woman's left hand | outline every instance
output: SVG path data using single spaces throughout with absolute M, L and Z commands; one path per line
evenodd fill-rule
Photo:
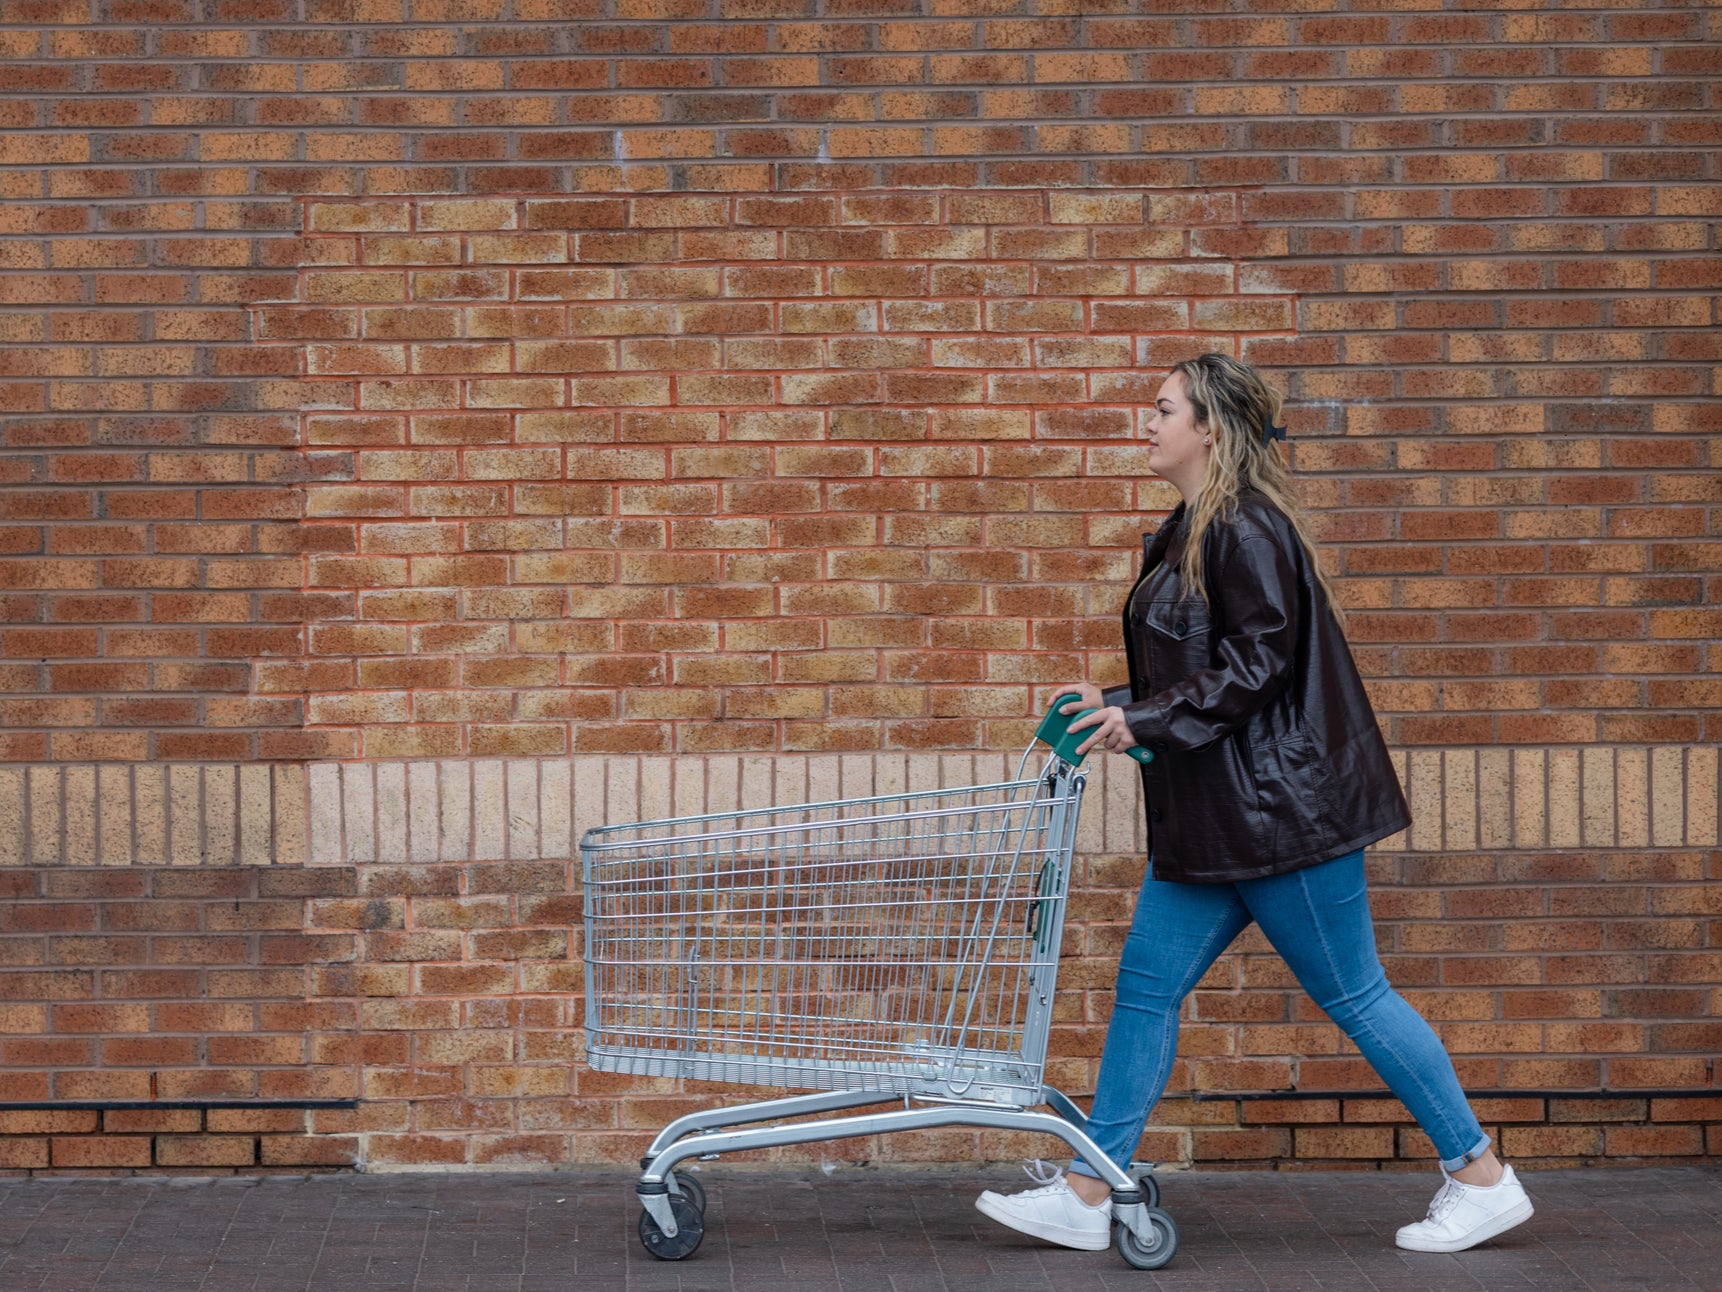
M 1070 723 L 1068 730 L 1075 732 L 1093 726 L 1097 728 L 1094 734 L 1077 747 L 1077 756 L 1086 755 L 1094 746 L 1100 745 L 1109 752 L 1122 754 L 1139 744 L 1125 719 L 1122 708 L 1108 705 Z

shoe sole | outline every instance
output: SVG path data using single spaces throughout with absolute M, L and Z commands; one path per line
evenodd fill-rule
M 1042 1225 L 1026 1222 L 993 1205 L 984 1195 L 974 1203 L 977 1210 L 997 1222 L 1025 1235 L 1072 1249 L 1088 1251 L 1105 1251 L 1112 1245 L 1110 1221 L 1104 1232 L 1098 1236 L 1081 1232 L 1064 1226 Z
M 1441 1242 L 1406 1241 L 1396 1237 L 1396 1245 L 1403 1250 L 1431 1253 L 1452 1253 L 1466 1250 L 1510 1230 L 1534 1215 L 1533 1204 L 1527 1199 L 1462 1238 Z

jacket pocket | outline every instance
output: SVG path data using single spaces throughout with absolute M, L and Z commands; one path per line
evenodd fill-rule
M 1255 800 L 1268 837 L 1267 843 L 1270 856 L 1292 855 L 1323 846 L 1331 810 L 1327 769 L 1302 732 L 1276 742 L 1249 746 L 1249 759 L 1254 776 Z
M 1210 625 L 1209 609 L 1198 597 L 1157 600 L 1150 603 L 1146 617 L 1149 627 L 1161 636 L 1180 643 L 1206 639 Z
M 1247 745 L 1239 733 L 1231 733 L 1202 747 L 1155 761 L 1144 770 L 1150 786 L 1150 820 L 1155 831 L 1155 846 L 1166 853 L 1170 867 L 1182 873 L 1193 874 L 1215 869 L 1214 857 L 1258 857 L 1264 845 L 1264 825 L 1258 804 L 1259 795 Z
M 1140 671 L 1146 680 L 1148 694 L 1165 689 L 1210 666 L 1210 618 L 1208 610 L 1198 598 L 1186 600 L 1157 599 L 1149 603 L 1143 616 L 1147 631 L 1137 630 L 1140 641 Z

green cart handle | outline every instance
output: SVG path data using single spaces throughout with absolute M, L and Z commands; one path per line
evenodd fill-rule
M 1092 733 L 1087 730 L 1071 733 L 1068 727 L 1077 720 L 1097 710 L 1092 708 L 1084 709 L 1075 714 L 1063 715 L 1059 708 L 1068 701 L 1081 699 L 1078 693 L 1065 693 L 1054 699 L 1035 734 L 1037 739 L 1049 745 L 1058 756 L 1073 767 L 1080 766 L 1087 754 L 1077 755 L 1076 748 Z M 1153 760 L 1153 752 L 1141 745 L 1130 747 L 1127 753 L 1145 766 Z

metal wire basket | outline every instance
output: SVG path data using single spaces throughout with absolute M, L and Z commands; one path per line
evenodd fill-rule
M 1091 1163 L 1109 1165 L 1083 1130 L 1083 1114 L 1042 1080 L 1072 852 L 1085 782 L 1060 698 L 1037 735 L 1055 748 L 1036 775 L 1025 777 L 1032 744 L 1010 782 L 593 828 L 583 837 L 588 1064 L 595 1070 L 826 1091 L 692 1114 L 663 1129 L 643 1163 L 641 1239 L 652 1254 L 672 1259 L 691 1254 L 703 1233 L 703 1192 L 673 1166 L 686 1157 L 906 1129 L 959 1124 L 1048 1131 L 1065 1139 Z M 1140 1208 L 1153 1255 L 1169 1257 L 1176 1240 L 1169 1218 L 1147 1206 L 1134 1178 L 1114 1167 L 1123 1230 L 1142 1247 L 1132 1208 Z M 816 1122 L 785 1120 L 897 1099 L 902 1108 Z

